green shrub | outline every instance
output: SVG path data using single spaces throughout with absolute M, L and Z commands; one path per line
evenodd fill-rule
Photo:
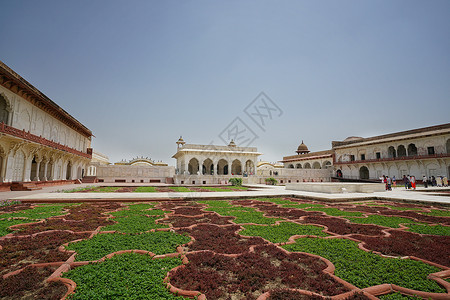
M 233 186 L 242 186 L 242 178 L 230 178 L 229 181 Z
M 271 185 L 277 185 L 278 182 L 275 178 L 271 177 L 270 178 L 266 178 L 265 180 L 266 184 Z

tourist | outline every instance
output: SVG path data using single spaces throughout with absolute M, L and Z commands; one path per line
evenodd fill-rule
M 408 189 L 409 185 L 409 180 L 407 176 L 405 175 L 403 175 L 403 182 L 405 186 L 405 189 Z
M 387 183 L 386 181 L 387 190 L 391 191 L 392 190 L 391 183 L 391 179 L 388 175 L 386 178 Z
M 395 176 L 393 176 L 392 181 L 393 187 L 396 187 L 396 180 Z
M 428 186 L 428 180 L 426 176 L 424 174 L 423 177 L 422 181 L 425 188 L 429 187 Z
M 436 186 L 437 182 L 435 176 L 432 176 L 431 179 L 431 184 L 432 186 Z
M 448 187 L 448 180 L 447 176 L 444 176 L 443 179 L 443 185 L 444 187 Z
M 437 176 L 436 179 L 436 186 L 438 187 L 442 187 L 442 176 Z
M 410 179 L 411 186 L 415 191 L 416 189 L 416 183 L 415 176 L 411 176 Z

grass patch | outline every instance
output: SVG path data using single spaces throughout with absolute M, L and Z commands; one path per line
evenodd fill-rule
M 136 235 L 118 234 L 96 234 L 93 238 L 69 244 L 66 248 L 77 252 L 76 259 L 78 261 L 86 261 L 97 260 L 107 255 L 107 254 L 121 250 L 129 250 L 134 249 L 150 251 L 158 255 L 161 254 L 172 253 L 176 251 L 176 247 L 190 241 L 189 237 L 182 235 L 176 234 L 172 232 L 159 231 Z
M 377 296 L 379 299 L 384 300 L 417 300 L 422 299 L 421 297 L 417 296 L 410 296 L 404 295 L 400 293 L 396 292 L 397 293 L 392 293 L 384 295 L 381 295 Z
M 362 216 L 364 215 L 360 212 L 355 212 L 343 211 L 336 208 L 328 208 L 312 207 L 314 208 L 305 209 L 308 211 L 318 211 L 325 212 L 327 215 L 332 216 Z
M 154 204 L 144 203 L 140 203 L 138 204 L 134 204 L 128 205 L 128 209 L 124 209 L 114 212 L 110 214 L 116 217 L 138 216 L 143 216 L 147 215 L 154 216 L 163 216 L 166 212 L 162 210 L 156 209 L 152 209 L 154 206 Z
M 328 236 L 328 234 L 321 231 L 325 229 L 317 226 L 309 225 L 303 225 L 295 223 L 289 222 L 282 222 L 278 225 L 261 226 L 255 225 L 245 225 L 242 227 L 246 228 L 238 233 L 241 235 L 246 236 L 258 236 L 270 241 L 274 243 L 283 243 L 288 241 L 291 236 L 296 235 L 307 235 L 324 236 Z
M 123 187 L 110 187 L 106 186 L 108 187 L 99 187 L 93 190 L 92 192 L 105 193 L 110 193 L 115 192 Z
M 223 200 L 202 200 L 200 201 L 196 201 L 197 203 L 204 204 L 208 205 L 208 208 L 231 208 L 235 207 L 230 204 L 229 201 Z
M 168 187 L 175 192 L 193 192 L 193 191 L 186 187 Z
M 263 216 L 264 213 L 256 211 L 255 208 L 249 207 L 232 206 L 228 202 L 224 201 L 208 201 L 214 205 L 205 209 L 205 211 L 213 211 L 223 216 L 232 216 L 236 217 L 233 222 L 241 224 L 244 223 L 267 224 L 273 224 L 277 221 L 282 219 L 275 218 L 271 218 Z M 199 203 L 203 203 L 208 202 L 206 201 L 199 201 Z
M 41 219 L 45 219 L 52 216 L 64 215 L 64 208 L 70 205 L 64 204 L 53 204 L 51 205 L 40 205 L 34 208 L 24 210 L 15 212 L 3 213 L 0 214 L 0 219 L 15 218 L 20 218 L 36 220 Z M 71 205 L 76 205 L 75 203 Z
M 141 187 L 137 187 L 134 191 L 135 192 L 157 192 L 157 191 L 156 187 L 146 186 L 139 186 Z
M 159 216 L 150 217 L 139 215 L 133 215 L 131 216 L 114 218 L 113 220 L 119 222 L 102 228 L 103 231 L 116 231 L 126 233 L 139 233 L 151 230 L 151 229 L 166 228 L 170 226 L 162 224 L 155 223 L 156 219 L 162 218 Z
M 407 288 L 429 292 L 445 293 L 445 289 L 439 286 L 435 281 L 427 279 L 428 274 L 440 271 L 440 269 L 422 262 L 406 259 L 387 258 L 359 249 L 357 243 L 351 240 L 341 239 L 302 238 L 297 240 L 295 244 L 286 245 L 282 247 L 289 251 L 293 251 L 306 252 L 319 255 L 331 261 L 336 268 L 335 275 L 360 288 L 364 288 L 385 283 L 394 284 Z
M 0 237 L 4 236 L 10 233 L 14 232 L 14 230 L 9 229 L 9 227 L 14 225 L 21 224 L 37 222 L 39 220 L 23 219 L 0 219 Z
M 448 210 L 438 210 L 434 209 L 430 211 L 432 212 L 421 212 L 421 214 L 429 215 L 431 216 L 446 217 L 450 217 L 450 211 Z
M 207 190 L 215 192 L 231 192 L 231 190 L 229 189 L 224 188 L 212 187 L 199 187 L 200 189 Z
M 450 236 L 450 228 L 449 226 L 437 225 L 432 226 L 434 225 L 416 224 L 405 224 L 407 225 L 404 225 L 409 227 L 408 231 L 417 233 L 422 234 L 436 235 L 445 236 Z
M 367 216 L 369 217 L 363 218 L 357 218 L 347 217 L 351 222 L 361 224 L 372 224 L 393 228 L 400 228 L 399 224 L 403 224 L 410 223 L 413 221 L 410 219 L 399 217 L 388 216 L 372 215 Z
M 78 267 L 63 274 L 63 276 L 72 280 L 77 283 L 76 293 L 69 298 L 74 299 L 150 299 L 154 300 L 161 299 L 175 300 L 184 298 L 180 296 L 176 296 L 170 293 L 163 282 L 167 272 L 174 268 L 182 263 L 179 258 L 154 259 L 145 255 L 126 253 L 111 258 L 102 263 L 96 263 Z

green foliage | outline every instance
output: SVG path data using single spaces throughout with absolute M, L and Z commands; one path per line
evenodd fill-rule
M 222 188 L 214 187 L 198 187 L 202 189 L 211 191 L 216 192 L 229 192 L 232 190 Z
M 306 252 L 319 255 L 331 261 L 336 268 L 335 275 L 360 288 L 364 288 L 385 283 L 393 284 L 412 289 L 430 292 L 444 293 L 446 290 L 439 286 L 435 281 L 427 279 L 428 274 L 440 271 L 438 268 L 421 262 L 408 259 L 387 258 L 362 250 L 358 248 L 358 243 L 350 240 L 342 239 L 300 238 L 293 244 L 283 246 L 286 250 L 291 251 Z
M 160 216 L 150 217 L 139 215 L 133 215 L 126 217 L 119 217 L 112 219 L 119 223 L 111 225 L 102 228 L 103 231 L 116 231 L 126 233 L 138 233 L 148 231 L 152 229 L 163 228 L 167 228 L 168 226 L 163 224 L 159 224 L 155 222 L 156 219 L 160 219 Z
M 406 224 L 404 225 L 409 227 L 408 231 L 422 234 L 437 235 L 446 236 L 450 236 L 450 227 L 448 226 L 436 225 L 414 224 Z
M 51 205 L 40 205 L 34 208 L 24 210 L 15 212 L 3 213 L 0 214 L 0 219 L 13 218 L 23 218 L 36 220 L 39 219 L 44 219 L 53 216 L 64 215 L 64 207 L 69 206 L 66 204 L 53 204 Z
M 144 255 L 129 253 L 125 253 L 111 258 L 102 263 L 96 263 L 78 267 L 63 274 L 63 276 L 72 280 L 77 284 L 76 292 L 70 299 L 80 299 L 84 300 L 97 299 L 146 299 L 157 300 L 161 299 L 174 300 L 180 300 L 185 298 L 180 296 L 176 296 L 170 293 L 163 282 L 167 272 L 174 268 L 182 263 L 179 258 L 152 259 L 151 257 Z
M 245 225 L 242 227 L 246 228 L 238 233 L 245 236 L 258 236 L 270 241 L 274 243 L 283 243 L 288 241 L 291 236 L 296 235 L 306 235 L 325 236 L 329 235 L 321 231 L 325 229 L 320 227 L 311 225 L 303 225 L 295 223 L 289 222 L 282 222 L 278 225 L 261 226 L 257 225 Z
M 271 177 L 270 178 L 266 178 L 265 180 L 266 184 L 271 185 L 277 185 L 278 182 L 275 178 Z
M 154 204 L 144 203 L 140 203 L 138 204 L 134 204 L 128 205 L 128 209 L 123 209 L 119 211 L 114 212 L 110 213 L 114 216 L 118 217 L 135 216 L 139 215 L 142 216 L 148 215 L 155 216 L 163 216 L 166 212 L 162 210 L 156 209 L 152 209 L 154 206 Z
M 156 187 L 148 186 L 141 186 L 137 188 L 136 188 L 134 192 L 157 192 Z
M 378 215 L 369 215 L 369 216 L 365 218 L 361 218 L 347 217 L 350 221 L 354 223 L 365 224 L 372 224 L 393 228 L 400 228 L 399 224 L 403 224 L 410 223 L 413 221 L 410 219 L 399 217 L 384 216 Z
M 229 181 L 233 186 L 242 186 L 242 178 L 230 178 Z
M 107 187 L 99 187 L 92 191 L 93 192 L 104 193 L 108 193 L 115 192 L 123 187 L 111 187 L 105 186 Z
M 9 206 L 16 205 L 21 203 L 21 201 L 17 200 L 11 200 L 5 199 L 7 200 L 0 200 L 0 207 L 4 207 Z
M 175 192 L 193 192 L 193 191 L 186 187 L 168 187 L 171 189 Z
M 222 188 L 230 190 L 246 190 L 250 189 L 248 187 L 238 186 L 225 186 Z
M 422 299 L 422 298 L 418 296 L 414 296 L 404 295 L 400 293 L 396 292 L 397 293 L 392 293 L 384 295 L 381 295 L 377 296 L 379 299 L 384 300 L 417 300 Z
M 30 223 L 36 222 L 39 220 L 23 219 L 0 219 L 0 237 L 8 234 L 14 231 L 8 228 L 11 226 L 19 224 Z
M 73 193 L 89 190 L 93 189 L 92 185 L 91 187 L 83 187 L 67 190 L 62 190 L 63 193 Z
M 293 208 L 298 208 L 300 209 L 312 207 L 323 207 L 325 206 L 321 204 L 309 203 L 301 203 L 285 199 L 279 198 L 257 198 L 253 199 L 250 200 L 252 200 L 268 202 L 270 202 L 281 205 L 282 207 Z
M 360 212 L 355 212 L 343 211 L 336 208 L 328 208 L 312 207 L 314 208 L 305 209 L 308 211 L 320 211 L 324 212 L 328 215 L 333 216 L 362 216 L 364 215 Z
M 205 211 L 213 211 L 223 216 L 232 216 L 236 217 L 234 220 L 235 223 L 244 223 L 267 224 L 274 224 L 278 220 L 282 219 L 274 218 L 264 217 L 262 212 L 259 212 L 254 209 L 255 208 L 249 207 L 231 206 L 230 204 L 225 201 L 210 201 L 215 206 L 209 206 Z M 205 203 L 207 201 L 198 201 L 201 203 Z M 222 205 L 224 206 L 217 206 Z
M 76 261 L 86 261 L 97 260 L 107 255 L 107 254 L 121 250 L 129 250 L 134 249 L 150 251 L 156 254 L 163 254 L 175 252 L 177 246 L 184 244 L 190 241 L 190 238 L 186 236 L 164 231 L 160 231 L 156 232 L 152 232 L 135 235 L 121 234 L 117 233 L 113 234 L 96 234 L 93 238 L 69 244 L 66 249 L 77 251 Z
M 432 215 L 430 216 L 446 217 L 450 217 L 450 210 L 438 210 L 434 209 L 430 211 L 432 212 L 421 212 L 421 214 Z
M 234 207 L 228 201 L 224 200 L 202 200 L 196 202 L 199 203 L 208 205 L 210 209 L 213 208 L 223 207 L 230 208 Z

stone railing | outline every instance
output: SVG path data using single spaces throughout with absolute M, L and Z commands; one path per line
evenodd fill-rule
M 46 146 L 59 150 L 91 159 L 92 157 L 92 149 L 88 148 L 86 153 L 77 150 L 72 148 L 65 145 L 60 144 L 37 135 L 32 134 L 24 130 L 20 130 L 16 128 L 7 125 L 2 122 L 0 125 L 0 133 L 4 133 L 9 135 L 33 142 Z

